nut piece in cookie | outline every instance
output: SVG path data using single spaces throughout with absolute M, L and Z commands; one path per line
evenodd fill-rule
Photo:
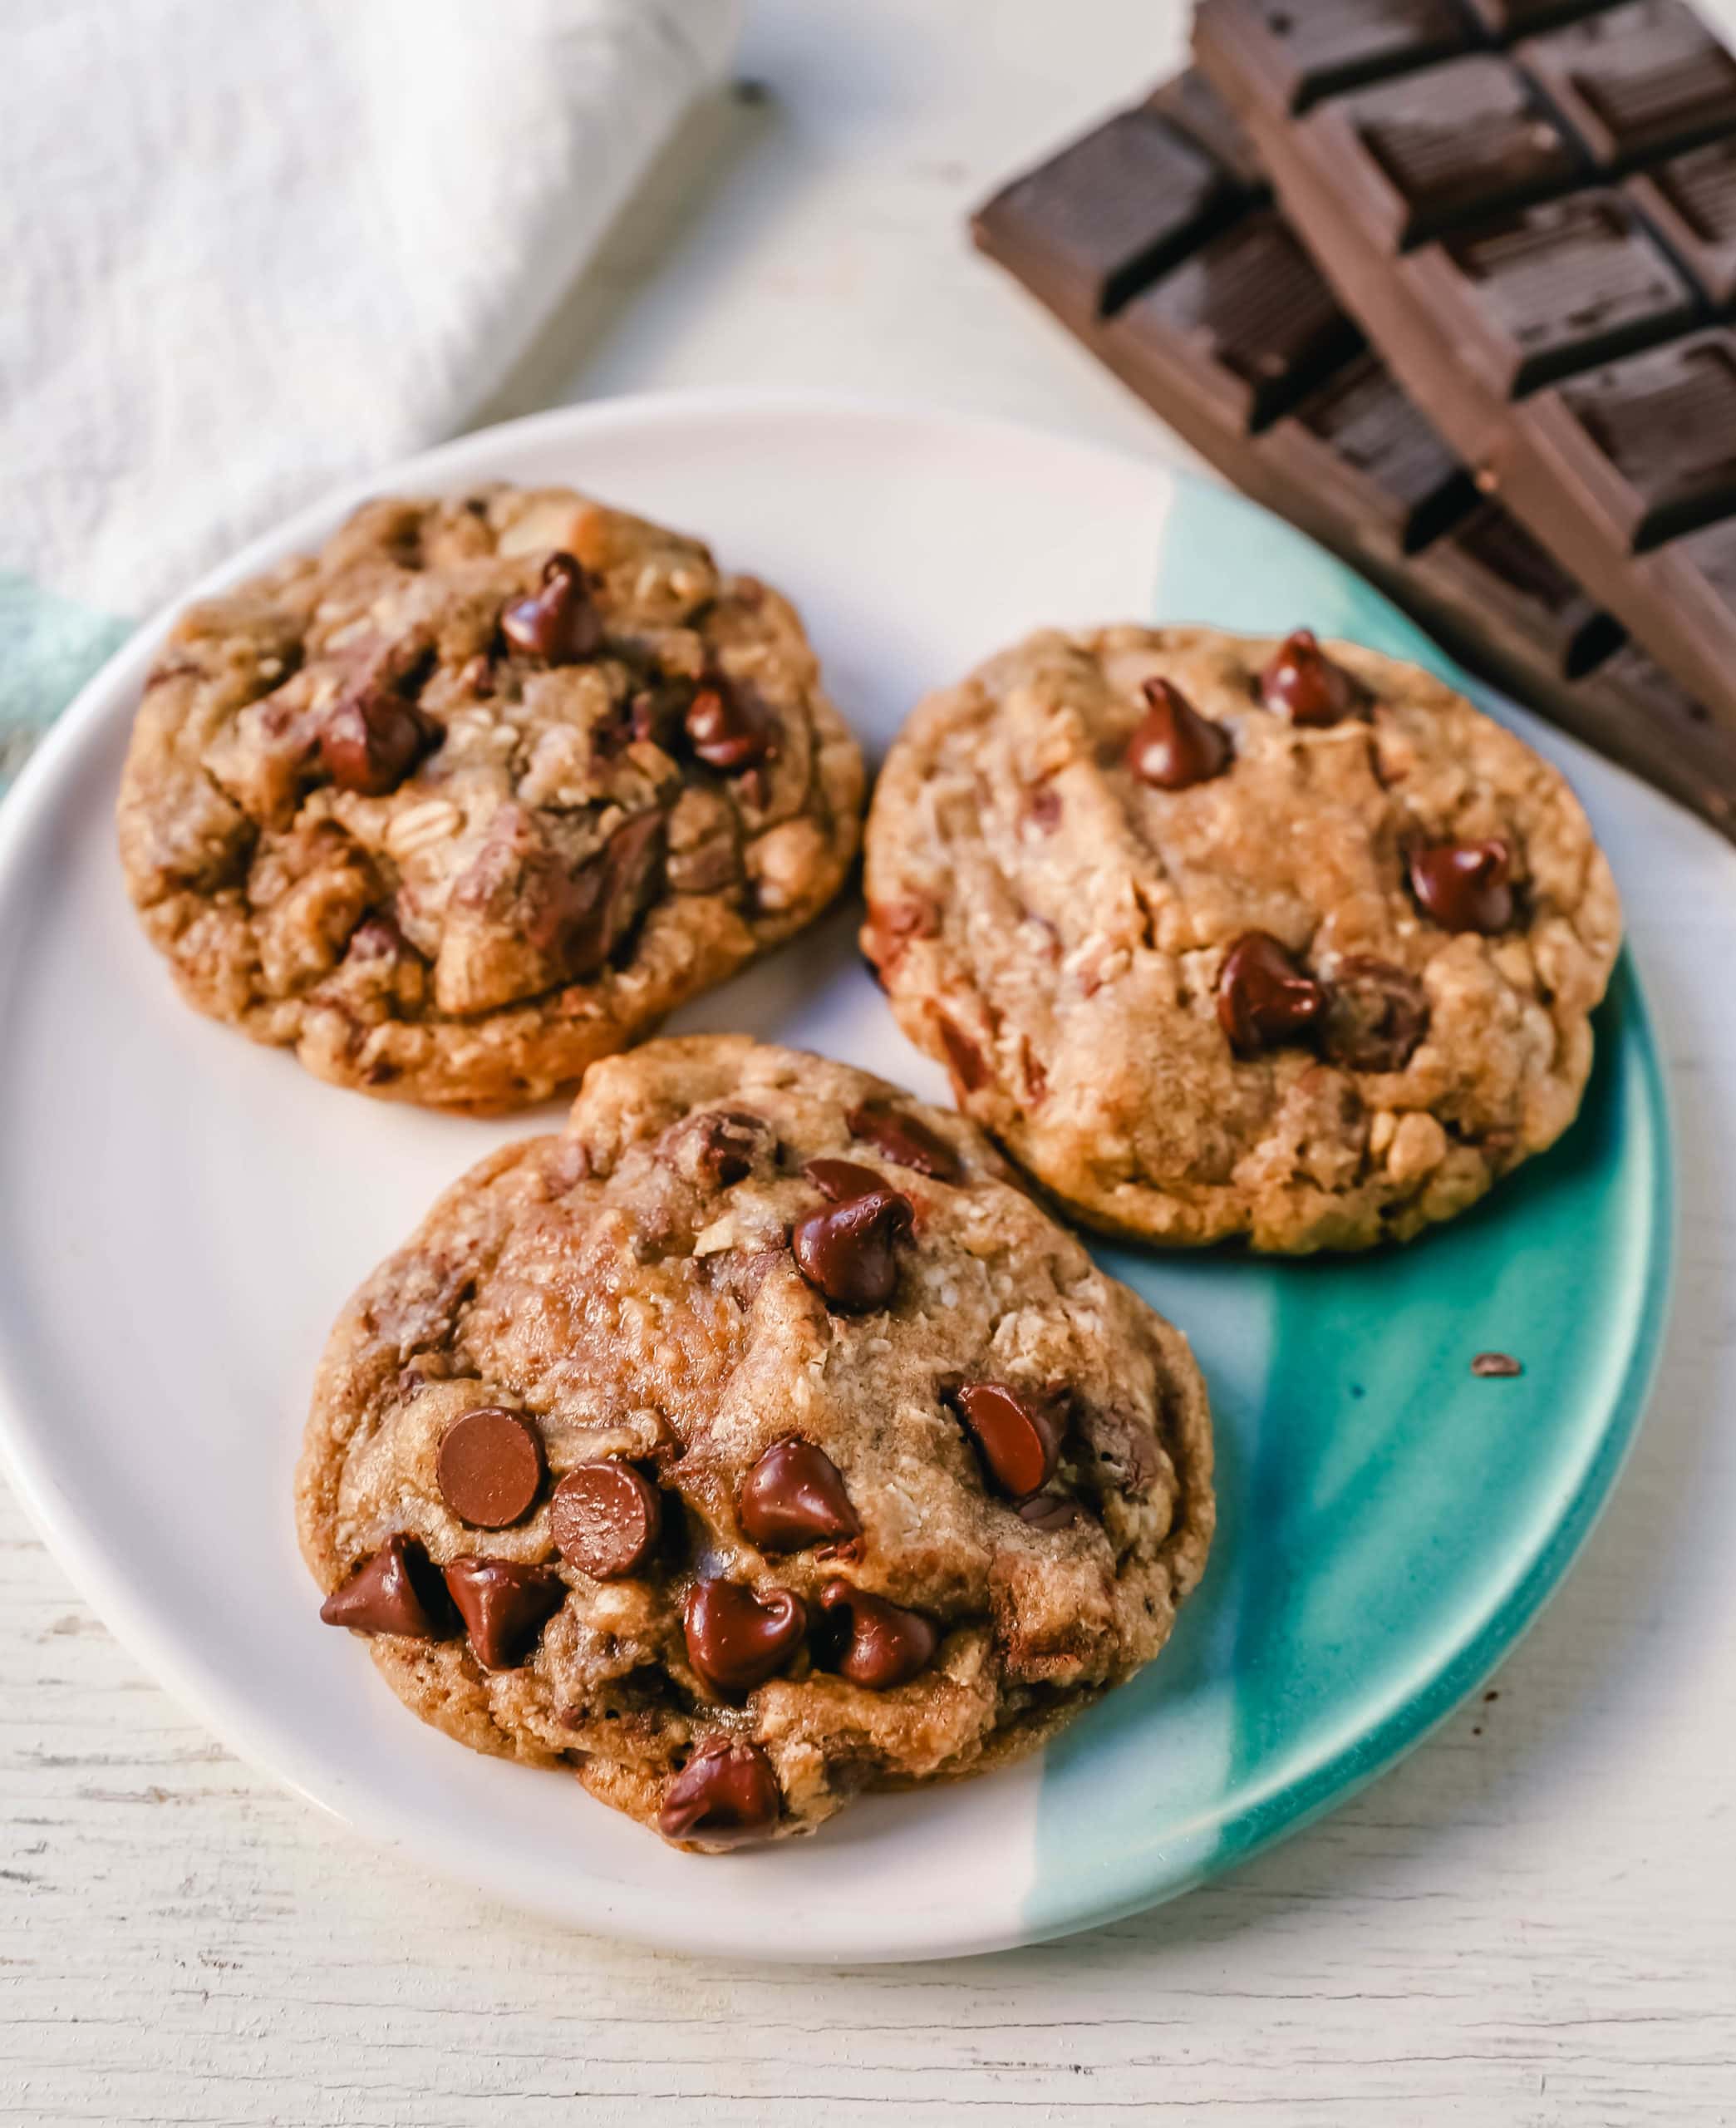
M 863 768 L 793 609 L 759 580 L 723 574 L 704 545 L 568 490 L 497 487 L 462 499 L 370 503 L 324 545 L 184 614 L 143 693 L 125 769 L 117 820 L 128 891 L 188 1001 L 341 1085 L 396 1099 L 484 1112 L 539 1101 L 814 919 L 844 881 L 859 840 Z
M 656 1042 L 591 1067 L 564 1130 L 496 1151 L 443 1196 L 418 1231 L 368 1279 L 334 1328 L 317 1379 L 297 1480 L 299 1535 L 331 1620 L 354 1628 L 391 1686 L 423 1717 L 471 1747 L 571 1771 L 593 1796 L 696 1852 L 810 1832 L 861 1792 L 958 1778 L 1023 1753 L 1158 1653 L 1204 1564 L 1214 1520 L 1209 1406 L 1185 1338 L 1094 1261 L 1027 1193 L 981 1131 L 846 1066 L 732 1036 Z
M 1423 669 L 1299 628 L 1276 642 L 1197 627 L 1038 633 L 918 706 L 893 747 L 878 784 L 867 836 L 865 952 L 905 1032 L 947 1066 L 959 1105 L 1075 1214 L 1106 1231 L 1177 1245 L 1240 1238 L 1266 1251 L 1352 1250 L 1409 1239 L 1463 1210 L 1572 1122 L 1591 1068 L 1592 1018 L 1620 948 L 1620 910 L 1608 867 L 1566 781 L 1527 746 Z

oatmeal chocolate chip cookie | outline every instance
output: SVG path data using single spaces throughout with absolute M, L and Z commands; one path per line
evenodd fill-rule
M 1602 996 L 1620 944 L 1620 913 L 1609 868 L 1559 773 L 1441 682 L 1414 666 L 1301 630 L 1281 642 L 1132 627 L 1034 636 L 920 705 L 890 753 L 869 817 L 864 945 L 907 1033 L 948 1065 L 960 1104 L 1075 1213 L 1106 1230 L 1178 1244 L 1244 1236 L 1262 1250 L 1350 1249 L 1411 1236 L 1474 1203 L 1499 1176 L 1554 1141 L 1574 1116 L 1591 1062 L 1591 1012 Z
M 1036 1206 L 975 1126 L 843 1066 L 733 1036 L 661 1041 L 590 1068 L 565 1130 L 494 1154 L 444 1196 L 416 1235 L 364 1284 L 334 1330 L 317 1381 L 297 1484 L 300 1537 L 330 1622 L 366 1636 L 376 1663 L 415 1712 L 473 1747 L 575 1771 L 590 1792 L 678 1841 L 708 1847 L 811 1830 L 858 1791 L 974 1773 L 1026 1748 L 1157 1653 L 1203 1566 L 1213 1521 L 1207 1396 L 1186 1342 Z
M 343 1085 L 429 1104 L 497 1111 L 541 1098 L 812 919 L 838 889 L 856 850 L 864 787 L 858 749 L 820 687 L 816 663 L 792 608 L 756 579 L 720 574 L 705 546 L 567 490 L 494 488 L 455 500 L 370 503 L 314 556 L 296 559 L 184 616 L 145 687 L 118 806 L 120 847 L 130 894 L 189 1002 Z

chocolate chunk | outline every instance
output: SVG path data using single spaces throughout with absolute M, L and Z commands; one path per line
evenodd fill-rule
M 373 676 L 345 692 L 326 715 L 319 732 L 317 747 L 320 766 L 339 787 L 365 796 L 381 796 L 397 788 L 423 757 L 440 743 L 442 729 L 387 681 Z
M 1326 727 L 1356 712 L 1365 699 L 1360 685 L 1345 668 L 1327 657 L 1311 629 L 1293 630 L 1271 657 L 1261 675 L 1261 697 L 1266 707 L 1301 727 Z
M 425 1640 L 440 1640 L 450 1637 L 452 1629 L 450 1609 L 440 1574 L 416 1539 L 397 1533 L 365 1560 L 322 1603 L 321 1620 L 369 1635 L 388 1634 Z
M 509 607 L 501 615 L 500 629 L 510 648 L 521 655 L 549 665 L 567 665 L 594 657 L 603 643 L 602 618 L 591 599 L 583 567 L 571 554 L 557 551 L 545 561 L 539 591 Z
M 737 1504 L 740 1522 L 749 1538 L 763 1553 L 785 1554 L 818 1545 L 849 1541 L 861 1535 L 861 1525 L 837 1466 L 820 1448 L 794 1435 L 773 1444 L 757 1459 L 744 1481 Z
M 1229 766 L 1233 752 L 1229 736 L 1221 726 L 1201 715 L 1175 686 L 1163 677 L 1152 677 L 1143 683 L 1148 712 L 1128 743 L 1125 757 L 1128 768 L 1140 781 L 1165 791 L 1177 791 L 1215 778 Z
M 1481 1378 L 1514 1378 L 1522 1376 L 1524 1370 L 1522 1362 L 1507 1354 L 1493 1351 L 1478 1353 L 1470 1362 L 1473 1375 Z
M 1433 920 L 1448 931 L 1494 934 L 1508 929 L 1514 919 L 1514 898 L 1510 880 L 1511 852 L 1504 840 L 1493 839 L 1475 843 L 1419 845 L 1409 852 L 1408 868 L 1412 890 L 1419 906 Z
M 988 1084 L 991 1076 L 991 1065 L 978 1044 L 944 1013 L 936 1013 L 935 1022 L 953 1080 L 966 1092 L 977 1091 Z
M 903 1607 L 838 1578 L 826 1583 L 818 1599 L 824 1612 L 844 1624 L 848 1635 L 834 1664 L 841 1675 L 868 1690 L 885 1691 L 905 1683 L 928 1666 L 940 1642 L 940 1632 L 935 1623 L 921 1612 Z
M 499 1670 L 520 1667 L 534 1653 L 543 1627 L 565 1599 L 565 1584 L 555 1569 L 467 1554 L 450 1561 L 444 1569 L 446 1586 L 465 1622 L 473 1651 L 484 1668 Z
M 766 1118 L 748 1111 L 718 1110 L 695 1115 L 675 1128 L 669 1140 L 671 1156 L 683 1173 L 725 1189 L 748 1177 L 758 1161 L 775 1151 L 776 1136 Z
M 691 1840 L 721 1849 L 770 1835 L 781 1812 L 781 1792 L 770 1761 L 757 1746 L 745 1739 L 722 1736 L 705 1741 L 666 1786 L 658 1821 L 660 1831 L 671 1840 Z
M 952 1399 L 977 1446 L 990 1477 L 999 1491 L 1018 1501 L 1035 1494 L 1052 1478 L 1059 1463 L 1061 1429 L 1045 1401 L 1034 1393 L 1002 1383 L 976 1382 L 961 1384 Z
M 1328 988 L 1329 1003 L 1321 1038 L 1321 1052 L 1330 1062 L 1349 1070 L 1371 1073 L 1403 1070 L 1428 1028 L 1430 1008 L 1422 982 L 1396 965 L 1375 956 L 1350 956 L 1335 964 Z
M 957 1154 L 942 1136 L 918 1118 L 878 1102 L 868 1102 L 852 1110 L 845 1120 L 853 1135 L 872 1145 L 888 1160 L 935 1180 L 957 1184 L 962 1179 L 962 1170 Z
M 1164 1459 L 1152 1426 L 1135 1412 L 1117 1404 L 1106 1406 L 1084 1405 L 1076 1413 L 1079 1429 L 1089 1444 L 1099 1465 L 1099 1475 L 1111 1487 L 1134 1500 L 1148 1497 L 1164 1466 Z
M 1273 95 L 1299 112 L 1318 101 L 1429 59 L 1445 57 L 1463 52 L 1470 42 L 1468 25 L 1452 0 L 1287 0 L 1281 7 L 1266 0 L 1232 0 L 1230 31 L 1247 46 L 1248 60 L 1271 83 Z
M 689 744 L 696 759 L 721 773 L 735 774 L 770 757 L 775 751 L 775 730 L 766 714 L 745 697 L 743 691 L 720 680 L 708 682 L 696 694 L 683 720 Z
M 475 1526 L 491 1530 L 508 1527 L 529 1512 L 540 1491 L 544 1468 L 541 1436 L 534 1421 L 516 1411 L 491 1406 L 474 1409 L 460 1415 L 447 1426 L 440 1443 L 435 1471 L 440 1493 L 453 1513 Z
M 661 1500 L 657 1489 L 628 1462 L 606 1458 L 582 1465 L 567 1473 L 555 1488 L 551 1504 L 551 1534 L 561 1557 L 598 1581 L 616 1580 L 639 1574 L 654 1553 L 662 1530 Z
M 889 1305 L 897 1286 L 896 1239 L 912 1230 L 915 1213 L 911 1200 L 874 1176 L 872 1185 L 797 1222 L 792 1237 L 793 1252 L 800 1271 L 835 1309 L 849 1313 L 875 1310 Z M 853 1169 L 851 1162 L 812 1163 L 834 1170 Z M 873 1171 L 858 1169 L 854 1172 L 865 1176 Z
M 528 896 L 529 913 L 524 920 L 524 936 L 571 980 L 584 980 L 600 973 L 626 941 L 659 876 L 666 826 L 661 811 L 652 810 L 637 815 L 615 833 L 602 855 L 570 872 L 552 859 L 535 867 Z
M 1059 1495 L 1040 1493 L 1020 1503 L 1017 1510 L 1021 1520 L 1042 1531 L 1053 1534 L 1086 1520 L 1085 1512 L 1078 1500 Z
M 1323 986 L 1304 973 L 1280 942 L 1264 932 L 1252 932 L 1241 938 L 1227 954 L 1217 987 L 1218 1020 L 1238 1055 L 1248 1057 L 1270 1048 L 1307 1040 L 1319 1027 L 1327 1010 L 1327 994 Z
M 740 1584 L 714 1579 L 698 1580 L 689 1592 L 683 1609 L 683 1627 L 687 1653 L 695 1670 L 716 1692 L 732 1695 L 749 1692 L 786 1665 L 804 1640 L 807 1625 L 807 1606 L 790 1590 L 775 1587 L 760 1596 Z

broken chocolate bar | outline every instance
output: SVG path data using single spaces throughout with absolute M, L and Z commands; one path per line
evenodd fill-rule
M 1291 226 L 1404 387 L 1477 477 L 1656 658 L 1720 717 L 1736 723 L 1736 577 L 1717 565 L 1736 517 L 1736 331 L 1725 323 L 1736 277 L 1736 61 L 1683 0 L 1584 0 L 1575 7 L 1484 3 L 1465 15 L 1459 43 L 1443 45 L 1436 7 L 1415 0 L 1347 0 L 1279 9 L 1261 0 L 1202 0 L 1194 32 L 1200 63 L 1245 125 Z
M 1372 577 L 1470 667 L 1736 835 L 1736 733 L 1714 723 L 1497 501 L 1488 499 L 1346 317 L 1271 201 L 1247 137 L 1201 76 L 1186 74 L 1006 187 L 976 217 L 975 236 L 1222 473 Z M 1111 201 L 1099 197 L 1106 169 L 1124 169 L 1128 119 L 1135 118 L 1145 168 L 1188 171 L 1186 184 L 1129 182 Z M 1377 71 L 1378 56 L 1342 40 L 1313 47 L 1306 64 Z M 1736 537 L 1698 565 L 1736 592 Z M 1163 133 L 1210 165 L 1211 177 L 1158 138 Z

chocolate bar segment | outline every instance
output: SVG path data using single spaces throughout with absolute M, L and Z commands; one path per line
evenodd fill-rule
M 1235 30 L 1246 44 L 1250 63 L 1261 71 L 1272 91 L 1292 111 L 1301 111 L 1320 97 L 1366 83 L 1391 70 L 1412 65 L 1418 52 L 1434 59 L 1466 50 L 1473 42 L 1473 28 L 1453 0 L 1238 0 Z
M 1261 194 L 1261 170 L 1233 120 L 1197 74 L 1157 90 L 1144 104 L 1217 164 L 1240 192 L 1236 219 L 1168 264 L 1107 320 L 1096 310 L 1092 273 L 1055 253 L 1058 234 L 1078 224 L 1045 208 L 1046 184 L 1076 182 L 1076 146 L 1006 189 L 976 216 L 976 237 L 1222 472 L 1373 577 L 1468 663 L 1736 834 L 1736 734 L 1710 721 L 1497 502 L 1480 497 L 1468 470 L 1335 306 L 1330 291 Z M 1167 202 L 1148 203 L 1154 229 L 1171 226 Z M 1736 569 L 1736 546 L 1716 566 Z
M 1516 56 L 1527 75 L 1537 83 L 1601 165 L 1611 170 L 1726 135 L 1736 127 L 1736 62 L 1684 0 L 1630 0 L 1566 28 L 1520 44 Z
M 1195 23 L 1201 63 L 1248 130 L 1285 212 L 1344 303 L 1486 491 L 1497 497 L 1693 695 L 1736 724 L 1736 603 L 1669 543 L 1736 512 L 1736 333 L 1713 321 L 1731 307 L 1729 151 L 1736 147 L 1733 62 L 1679 0 L 1589 7 L 1567 27 L 1442 62 L 1419 45 L 1407 66 L 1373 88 L 1324 98 L 1297 118 L 1236 41 L 1249 0 L 1202 0 Z M 1724 127 L 1702 165 L 1686 165 L 1687 140 Z M 1493 204 L 1504 188 L 1535 187 L 1538 196 L 1522 207 Z M 1526 145 L 1524 112 L 1549 123 Z M 1682 244 L 1671 221 L 1704 233 Z

